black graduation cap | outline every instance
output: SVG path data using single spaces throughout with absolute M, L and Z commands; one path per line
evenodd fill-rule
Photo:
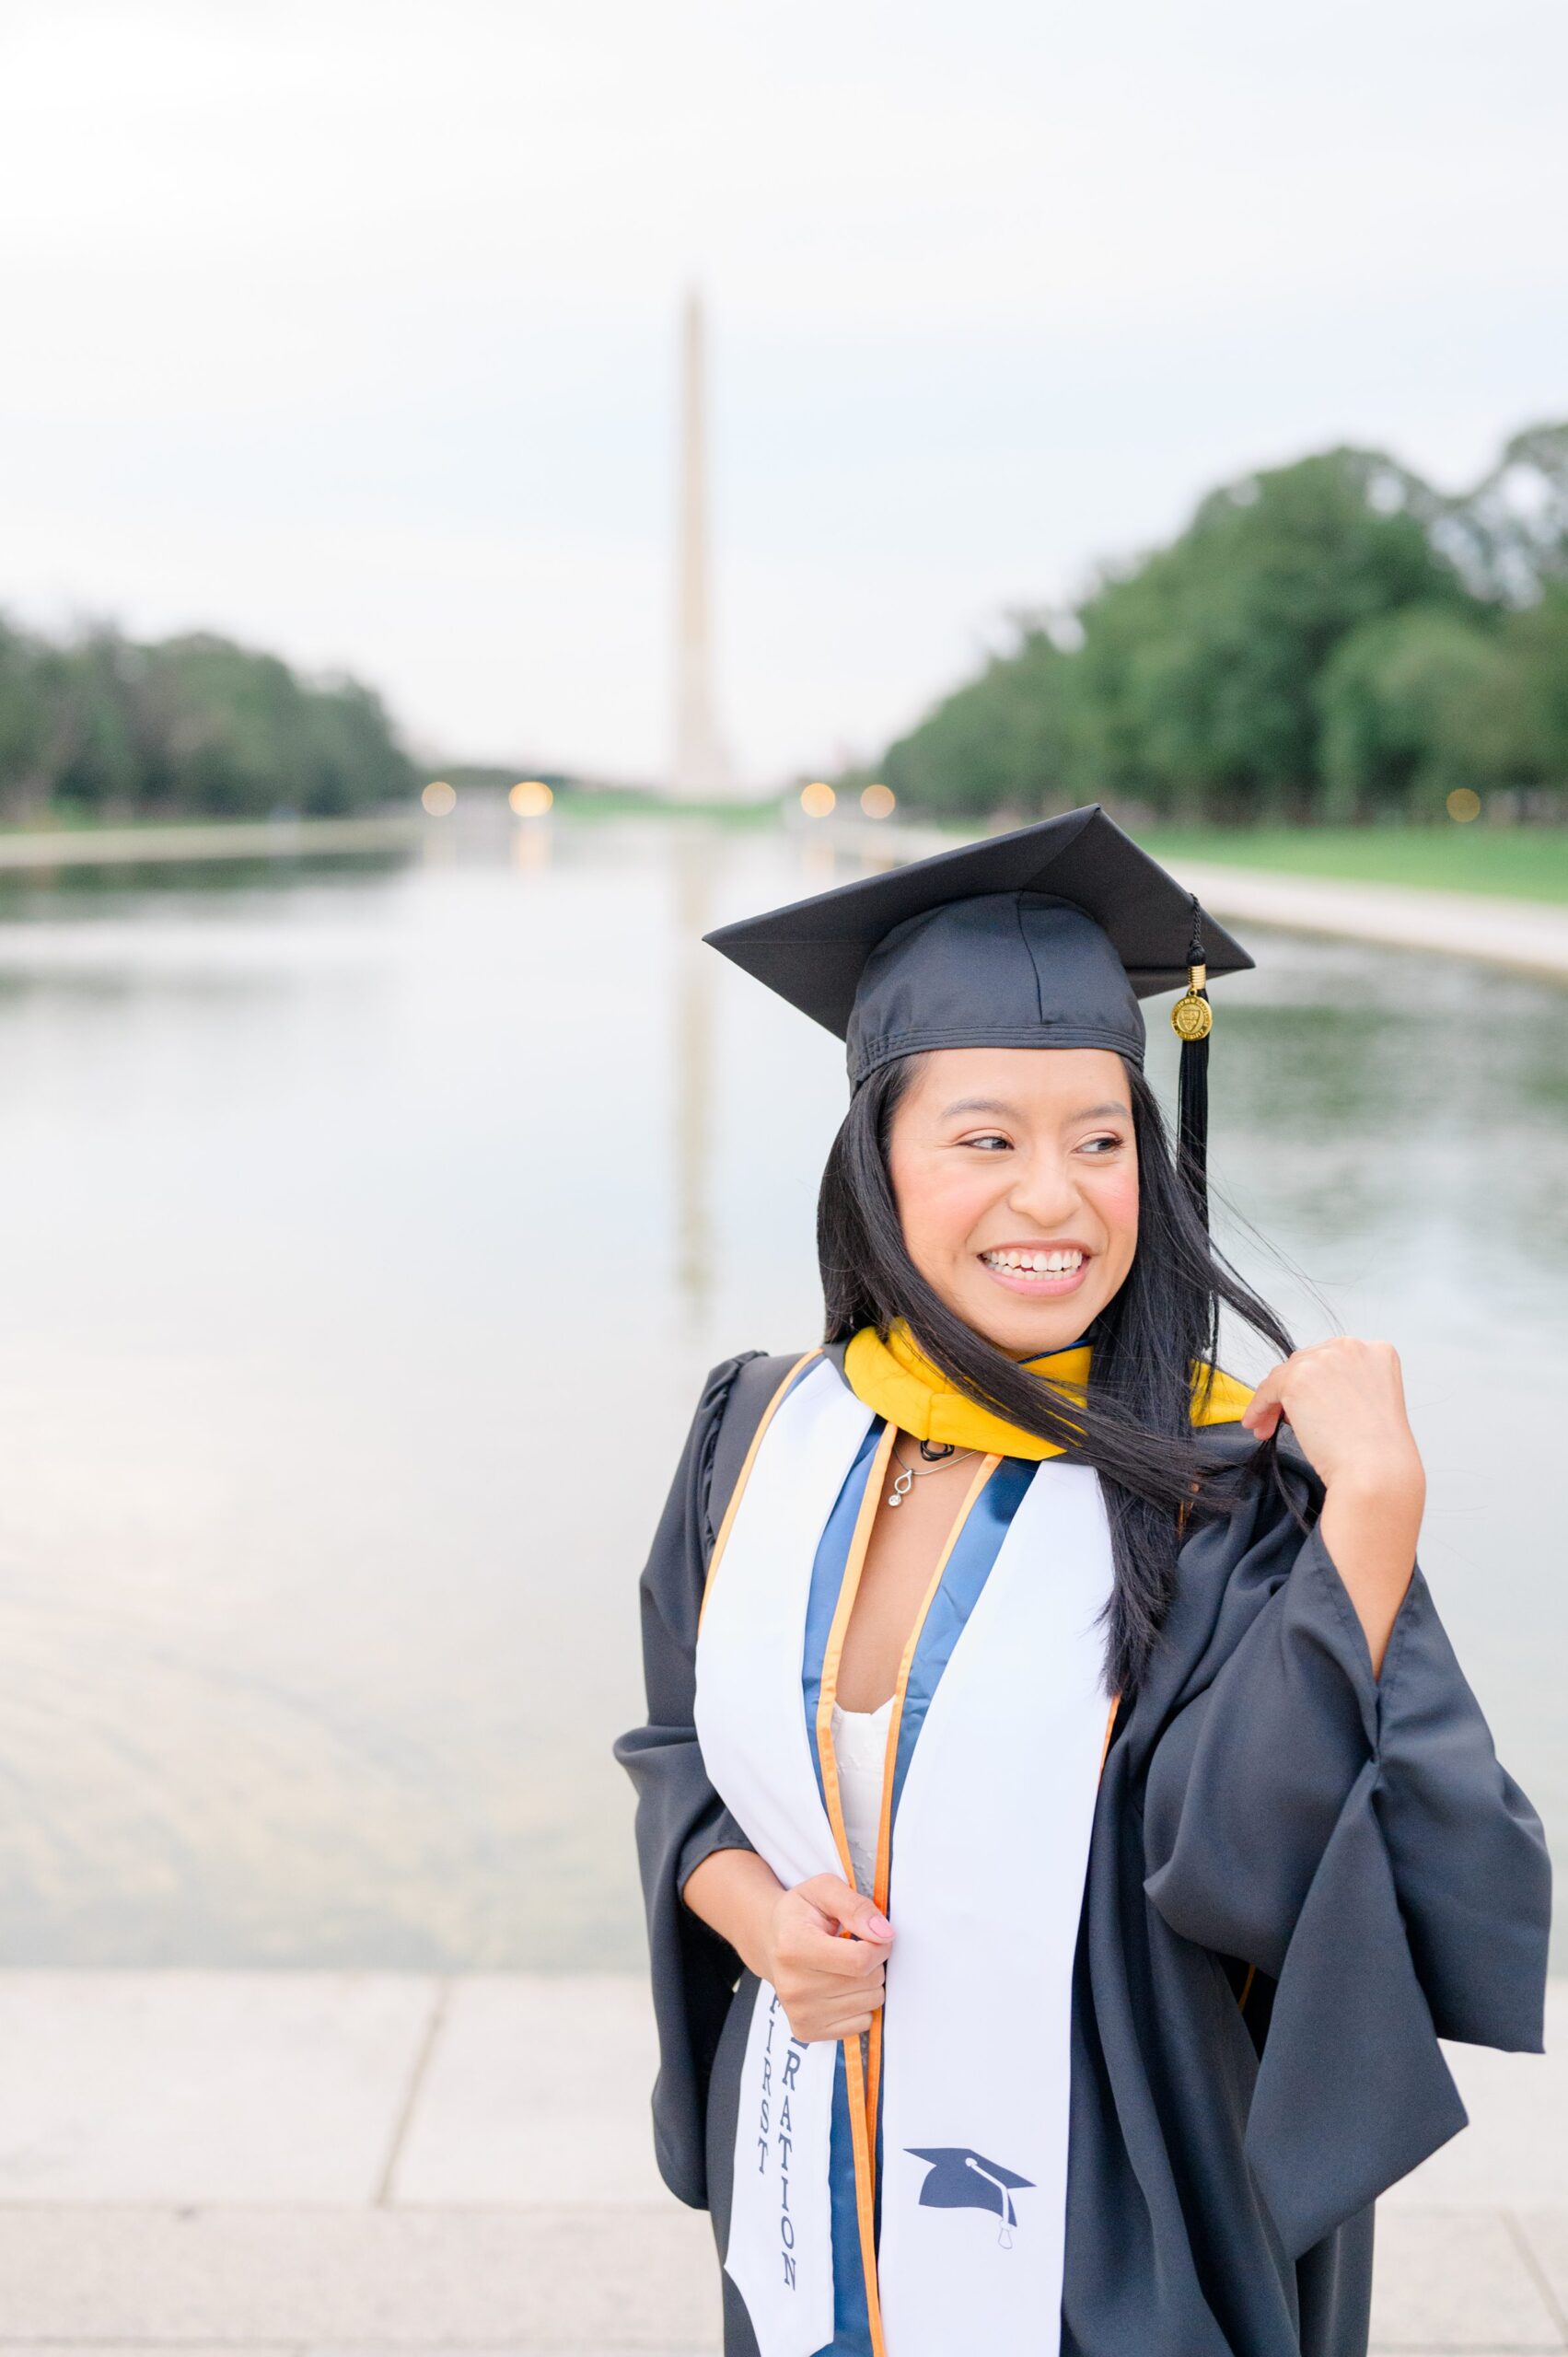
M 1033 2181 L 992 2161 L 971 2148 L 904 2148 L 914 2157 L 930 2165 L 918 2199 L 922 2206 L 982 2209 L 1001 2216 L 1003 2223 L 999 2240 L 1006 2247 L 1011 2247 L 1011 2227 L 1018 2223 L 1011 2190 L 1032 2186 Z
M 852 1088 L 893 1058 L 939 1046 L 1106 1047 L 1142 1062 L 1145 1038 L 1139 1000 L 1188 983 L 1171 1018 L 1182 1040 L 1180 1162 L 1200 1210 L 1206 1210 L 1207 977 L 1252 968 L 1249 953 L 1096 805 L 859 880 L 708 934 L 705 941 L 846 1041 Z

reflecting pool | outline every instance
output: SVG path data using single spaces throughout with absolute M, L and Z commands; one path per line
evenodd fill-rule
M 812 1233 L 817 1174 L 844 1099 L 841 1047 L 698 945 L 708 926 L 858 872 L 860 856 L 786 831 L 658 819 L 503 823 L 499 815 L 438 831 L 407 865 L 26 883 L 0 894 L 0 1933 L 7 1964 L 235 1963 L 565 1967 L 641 1960 L 627 1785 L 608 1755 L 611 1736 L 639 1716 L 635 1578 L 704 1369 L 738 1347 L 804 1348 L 819 1330 Z M 1568 1062 L 1560 989 L 1435 958 L 1258 934 L 1259 972 L 1216 986 L 1213 1158 L 1220 1186 L 1259 1233 L 1222 1217 L 1221 1233 L 1306 1340 L 1342 1327 L 1396 1340 L 1433 1478 L 1425 1562 L 1504 1755 L 1559 1833 L 1568 1827 L 1567 1599 L 1554 1483 L 1568 1410 Z M 1153 1069 L 1169 1094 L 1175 1043 L 1155 1006 Z

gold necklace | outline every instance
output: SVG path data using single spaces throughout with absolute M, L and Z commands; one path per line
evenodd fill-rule
M 911 1492 L 914 1480 L 944 1470 L 978 1452 L 971 1448 L 956 1452 L 950 1445 L 936 1445 L 940 1451 L 941 1462 L 929 1463 L 923 1469 L 910 1468 L 900 1454 L 895 1441 L 891 1454 L 901 1469 L 885 1502 L 890 1507 L 898 1507 Z M 933 1445 L 923 1440 L 920 1445 L 923 1456 Z

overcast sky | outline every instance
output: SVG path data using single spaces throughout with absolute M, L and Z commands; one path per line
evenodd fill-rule
M 746 777 L 760 783 L 878 748 L 998 639 L 1008 610 L 1071 596 L 1095 561 L 1161 539 L 1214 481 L 1337 440 L 1386 445 L 1453 488 L 1481 474 L 1512 429 L 1568 412 L 1568 13 L 1558 0 L 0 0 L 0 606 L 37 621 L 104 615 L 145 634 L 206 625 L 377 682 L 421 750 L 655 776 L 668 761 L 677 306 L 691 277 L 710 306 L 719 711 Z

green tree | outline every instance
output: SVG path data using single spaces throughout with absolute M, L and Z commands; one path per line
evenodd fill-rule
M 1447 608 L 1416 607 L 1366 621 L 1342 643 L 1324 670 L 1319 694 L 1323 726 L 1323 816 L 1334 821 L 1400 817 L 1429 820 L 1442 816 L 1448 794 L 1463 786 L 1480 792 L 1515 780 L 1527 755 L 1521 718 L 1521 663 L 1498 629 Z
M 304 680 L 278 657 L 248 650 L 213 634 L 192 634 L 143 647 L 110 630 L 97 629 L 64 645 L 52 645 L 0 622 L 0 808 L 12 817 L 58 806 L 102 818 L 146 813 L 255 816 L 283 806 L 313 815 L 343 813 L 409 797 L 417 781 L 378 697 L 351 678 Z
M 1501 627 L 1504 643 L 1516 662 L 1521 781 L 1568 789 L 1568 583 L 1549 587 L 1538 603 L 1509 612 Z
M 47 798 L 47 774 L 45 750 L 47 733 L 46 707 L 41 681 L 41 649 L 33 639 L 0 620 L 0 808 L 13 810 Z
M 1170 546 L 1102 577 L 1075 614 L 1073 652 L 1040 626 L 1025 627 L 1016 648 L 945 698 L 884 756 L 883 772 L 908 807 L 964 812 L 1035 810 L 1063 798 L 1119 797 L 1179 819 L 1236 822 L 1307 819 L 1319 813 L 1325 783 L 1323 676 L 1340 648 L 1372 621 L 1415 608 L 1468 625 L 1495 609 L 1466 580 L 1483 572 L 1480 522 L 1458 528 L 1458 503 L 1448 501 L 1381 453 L 1341 449 L 1248 477 L 1211 494 Z M 1335 790 L 1342 805 L 1368 802 L 1350 746 L 1354 731 L 1343 712 Z M 1556 446 L 1538 434 L 1528 445 L 1538 474 Z M 1501 546 L 1496 492 L 1486 519 L 1487 547 Z M 1412 773 L 1408 761 L 1391 800 L 1407 797 Z M 1344 697 L 1366 696 L 1348 675 Z
M 308 815 L 343 815 L 368 804 L 383 803 L 412 795 L 417 781 L 413 766 L 398 746 L 387 712 L 377 694 L 355 680 L 345 678 L 321 684 L 309 692 L 306 704 L 304 761 L 299 806 Z
M 1551 584 L 1568 582 L 1568 422 L 1531 426 L 1510 438 L 1493 470 L 1473 489 L 1456 498 L 1441 501 L 1432 524 L 1434 540 L 1456 557 L 1471 584 L 1492 599 L 1505 604 L 1530 604 Z
M 305 738 L 302 690 L 287 666 L 276 657 L 254 655 L 215 636 L 198 634 L 169 641 L 147 650 L 144 703 L 149 760 L 148 797 L 153 802 L 228 816 L 258 815 L 296 799 Z
M 50 648 L 41 656 L 36 672 L 45 716 L 47 773 L 51 800 L 98 815 L 132 811 L 138 798 L 143 770 L 136 706 L 138 664 L 135 653 L 111 631 L 99 628 L 67 648 Z
M 1080 786 L 1097 771 L 1101 784 L 1186 818 L 1242 821 L 1304 818 L 1313 813 L 1320 772 L 1319 675 L 1338 646 L 1367 620 L 1420 602 L 1464 612 L 1475 605 L 1454 563 L 1433 547 L 1411 478 L 1378 455 L 1342 449 L 1250 477 L 1209 495 L 1178 541 L 1124 576 L 1105 581 L 1079 610 L 1083 639 L 1074 701 Z
M 318 815 L 341 813 L 408 795 L 414 776 L 376 695 L 352 680 L 338 679 L 316 687 L 304 683 L 278 657 L 251 652 L 215 636 L 200 633 L 147 648 L 142 691 L 146 799 L 151 805 L 231 816 L 261 815 L 282 806 Z
M 1067 681 L 1070 660 L 1042 628 L 1026 623 L 1015 651 L 992 657 L 981 676 L 942 700 L 915 728 L 888 749 L 880 773 L 903 804 L 910 808 L 979 813 L 1005 808 L 1032 815 L 1063 791 L 1068 758 Z

